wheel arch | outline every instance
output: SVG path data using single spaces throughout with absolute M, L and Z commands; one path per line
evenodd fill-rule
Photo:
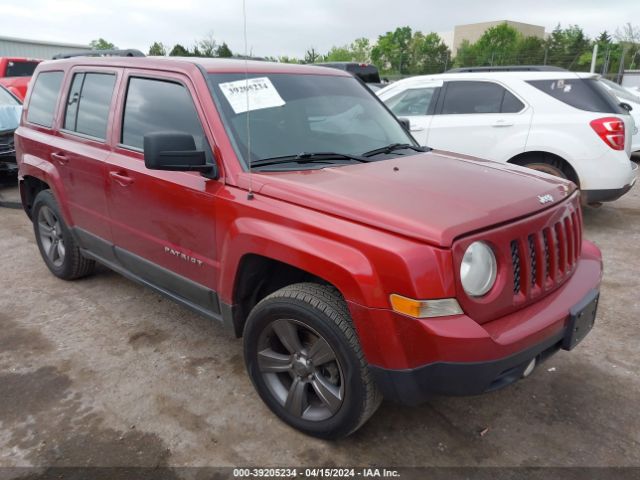
M 571 181 L 573 181 L 580 188 L 580 178 L 576 170 L 571 163 L 559 154 L 547 151 L 537 150 L 533 150 L 520 153 L 514 156 L 507 161 L 507 163 L 523 166 L 530 162 L 533 159 L 547 163 L 551 160 L 559 163 Z
M 31 208 L 36 197 L 39 192 L 46 189 L 50 189 L 58 203 L 62 216 L 68 226 L 73 224 L 70 212 L 68 206 L 65 201 L 64 190 L 59 172 L 55 166 L 48 162 L 44 162 L 37 158 L 29 155 L 24 155 L 20 167 L 20 181 L 19 185 L 21 198 L 26 214 L 31 218 Z
M 239 218 L 230 229 L 222 249 L 220 273 L 220 300 L 231 307 L 235 333 L 240 333 L 251 308 L 263 298 L 274 291 L 291 284 L 307 281 L 333 286 L 338 290 L 345 300 L 367 305 L 367 299 L 375 294 L 362 287 L 367 284 L 373 287 L 380 284 L 372 265 L 363 253 L 351 247 L 320 236 L 274 223 Z

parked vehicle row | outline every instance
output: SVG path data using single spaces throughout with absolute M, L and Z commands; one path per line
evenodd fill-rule
M 501 71 L 457 73 L 412 77 L 394 83 L 377 93 L 395 115 L 410 119 L 410 131 L 420 144 L 439 150 L 474 156 L 499 162 L 520 165 L 573 181 L 582 191 L 584 202 L 595 203 L 617 199 L 631 188 L 635 182 L 637 167 L 629 158 L 632 148 L 632 136 L 637 133 L 637 127 L 629 114 L 609 92 L 596 75 L 557 70 L 553 71 Z
M 45 265 L 60 279 L 70 280 L 89 275 L 97 261 L 219 323 L 243 339 L 246 367 L 257 392 L 269 408 L 286 423 L 310 435 L 331 439 L 353 433 L 374 413 L 383 396 L 412 406 L 435 394 L 478 394 L 505 386 L 531 374 L 540 362 L 561 349 L 572 350 L 590 331 L 595 319 L 603 264 L 597 247 L 583 238 L 579 196 L 574 183 L 520 167 L 422 148 L 381 101 L 348 72 L 320 67 L 201 58 L 110 58 L 75 58 L 41 63 L 35 73 L 16 135 L 21 197 Z M 526 100 L 502 87 L 498 116 L 518 129 L 522 118 L 533 115 Z M 603 147 L 624 155 L 624 137 L 599 137 L 589 148 Z M 490 151 L 481 134 L 459 134 L 470 151 L 474 140 Z M 495 92 L 483 92 L 479 112 L 491 111 Z M 444 104 L 458 115 L 474 99 L 462 92 L 463 103 Z M 624 117 L 612 114 L 608 126 L 622 130 Z M 445 102 L 449 85 L 438 87 Z M 548 85 L 533 87 L 544 97 Z M 207 384 L 199 394 L 215 394 Z M 613 155 L 609 163 L 624 162 Z

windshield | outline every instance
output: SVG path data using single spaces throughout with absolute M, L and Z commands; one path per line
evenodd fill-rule
M 251 162 L 279 157 L 318 152 L 333 152 L 349 155 L 359 155 L 392 144 L 416 144 L 395 118 L 373 95 L 354 78 L 338 76 L 287 74 L 249 74 L 248 119 L 247 114 L 247 99 L 245 74 L 209 74 L 214 99 L 237 154 L 246 167 Z M 300 168 L 300 165 L 290 164 L 289 168 Z M 247 160 L 247 148 L 251 151 Z M 407 154 L 417 153 L 411 149 Z M 321 168 L 320 163 L 312 168 Z
M 21 104 L 7 91 L 4 88 L 0 87 L 0 132 L 5 133 L 8 131 L 13 131 L 18 127 L 22 108 Z
M 6 90 L 4 88 L 0 87 L 0 106 L 8 105 L 13 106 L 19 106 L 20 102 L 10 93 Z

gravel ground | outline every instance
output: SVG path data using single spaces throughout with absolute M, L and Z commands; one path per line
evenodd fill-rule
M 353 436 L 335 443 L 305 437 L 282 423 L 261 403 L 244 370 L 241 342 L 224 333 L 222 328 L 105 269 L 87 279 L 68 283 L 52 277 L 39 257 L 30 222 L 21 210 L 0 209 L 0 467 L 27 466 L 219 466 L 242 465 L 271 466 L 304 465 L 480 466 L 640 466 L 640 325 L 639 321 L 640 191 L 637 187 L 619 201 L 585 211 L 586 237 L 598 244 L 604 253 L 605 273 L 596 327 L 574 352 L 560 352 L 527 379 L 500 391 L 475 397 L 455 398 L 437 397 L 416 409 L 384 403 L 372 419 Z M 16 189 L 2 189 L 4 198 L 16 196 Z

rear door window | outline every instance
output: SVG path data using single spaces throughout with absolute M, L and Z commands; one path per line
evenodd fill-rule
M 493 82 L 479 81 L 453 81 L 447 83 L 441 114 L 476 114 L 499 113 L 516 113 L 524 108 L 524 104 L 503 87 Z
M 596 112 L 625 114 L 626 110 L 619 106 L 614 96 L 607 91 L 605 87 L 598 82 L 597 79 L 563 79 L 533 80 L 526 82 L 539 90 L 564 103 L 578 109 L 588 111 Z
M 35 82 L 31 96 L 28 110 L 27 119 L 29 122 L 50 128 L 53 124 L 55 110 L 64 74 L 59 71 L 52 71 L 50 72 L 43 72 L 39 74 Z
M 76 73 L 67 100 L 67 106 L 65 116 L 64 129 L 104 140 L 106 136 L 109 113 L 116 78 L 115 74 L 101 73 Z
M 144 136 L 149 133 L 158 132 L 179 132 L 191 134 L 194 138 L 198 149 L 205 149 L 204 133 L 193 102 L 188 91 L 183 85 L 169 81 L 134 77 L 129 80 L 124 113 L 121 141 L 123 145 L 142 150 Z

